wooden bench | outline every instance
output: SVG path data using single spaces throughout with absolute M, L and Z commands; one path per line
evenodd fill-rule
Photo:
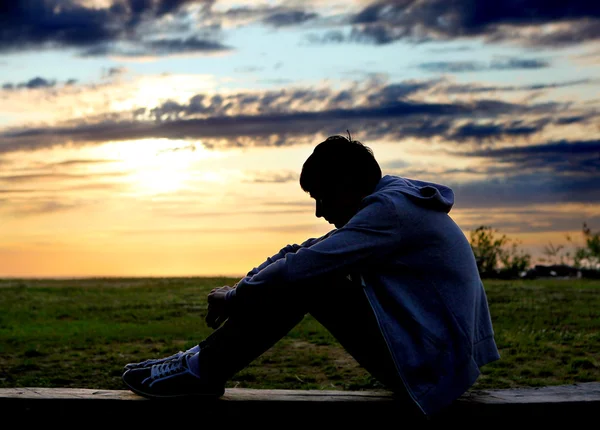
M 159 401 L 145 399 L 129 391 L 74 388 L 0 388 L 0 412 L 5 423 L 17 418 L 19 424 L 33 420 L 59 424 L 87 422 L 91 424 L 121 424 L 130 417 L 130 424 L 158 423 L 168 417 L 172 426 L 209 421 L 213 418 L 226 424 L 259 424 L 263 427 L 289 421 L 289 425 L 331 423 L 348 425 L 362 423 L 377 424 L 402 423 L 404 413 L 389 391 L 262 390 L 233 388 L 227 389 L 224 396 L 216 400 L 187 399 Z M 600 412 L 600 381 L 579 384 L 547 387 L 469 391 L 444 412 L 429 421 L 472 423 L 478 417 L 487 419 L 485 426 L 500 422 L 517 424 L 527 418 L 556 424 L 560 419 L 570 423 L 587 422 L 596 429 Z

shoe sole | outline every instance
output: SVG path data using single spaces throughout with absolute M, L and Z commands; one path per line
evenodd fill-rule
M 140 390 L 134 387 L 128 383 L 125 379 L 123 374 L 122 379 L 124 383 L 130 390 L 136 394 L 149 399 L 174 399 L 186 397 L 197 397 L 215 399 L 224 396 L 225 390 L 219 393 L 187 393 L 183 394 L 161 395 L 151 394 Z

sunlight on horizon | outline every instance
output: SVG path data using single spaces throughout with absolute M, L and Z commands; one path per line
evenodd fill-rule
M 205 171 L 198 175 L 194 170 L 195 164 L 199 161 L 219 159 L 228 156 L 216 150 L 206 150 L 200 142 L 192 143 L 188 141 L 161 139 L 145 139 L 133 141 L 108 143 L 99 148 L 98 153 L 103 154 L 107 158 L 111 157 L 117 159 L 123 171 L 130 172 L 128 176 L 131 182 L 134 193 L 145 194 L 157 194 L 175 192 L 186 187 L 192 180 L 201 180 L 216 183 L 222 183 L 225 179 L 217 172 Z

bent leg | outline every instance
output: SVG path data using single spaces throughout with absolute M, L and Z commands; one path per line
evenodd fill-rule
M 258 300 L 251 306 L 246 306 L 236 309 L 222 326 L 218 328 L 199 344 L 201 352 L 198 356 L 200 373 L 205 369 L 209 370 L 203 375 L 214 381 L 225 382 L 269 349 L 282 338 L 303 319 L 307 312 L 303 305 L 289 294 L 283 293 L 278 295 L 276 300 Z
M 331 333 L 357 362 L 389 389 L 400 392 L 403 387 L 371 307 L 360 283 L 352 282 L 344 278 L 338 277 L 312 281 L 308 283 L 282 286 L 277 293 L 254 301 L 253 306 L 245 306 L 237 309 L 225 323 L 200 343 L 199 369 L 208 369 L 212 377 L 226 381 L 270 348 L 283 337 L 309 313 Z
M 308 312 L 333 335 L 350 355 L 375 378 L 389 389 L 395 391 L 403 391 L 403 385 L 399 377 L 387 345 L 385 341 L 374 313 L 362 286 L 359 282 L 354 282 L 343 278 L 320 290 L 319 299 L 309 305 Z

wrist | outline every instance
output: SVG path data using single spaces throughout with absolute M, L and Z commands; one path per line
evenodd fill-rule
M 236 296 L 236 290 L 235 288 L 228 291 L 225 296 L 225 301 L 228 303 L 232 303 Z

